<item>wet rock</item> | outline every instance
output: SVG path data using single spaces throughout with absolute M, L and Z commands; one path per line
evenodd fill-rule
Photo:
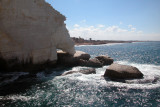
M 75 51 L 77 52 L 73 55 L 71 55 L 67 53 L 60 51 L 56 52 L 58 53 L 58 62 L 57 60 L 58 65 L 71 66 L 80 66 L 95 67 L 101 67 L 105 65 L 108 65 L 113 63 L 113 59 L 107 56 L 104 56 L 104 55 L 93 58 L 90 59 L 90 55 L 84 52 L 79 51 Z
M 114 60 L 110 57 L 108 56 L 103 55 L 95 57 L 97 59 L 103 64 L 101 65 L 108 65 L 112 64 Z
M 143 75 L 136 67 L 125 65 L 115 64 L 110 65 L 108 68 L 107 68 L 105 73 L 104 76 L 104 77 L 108 77 L 112 79 L 129 79 L 142 78 L 143 76 Z
M 102 64 L 98 59 L 94 58 L 93 59 L 85 60 L 80 60 L 79 63 L 80 66 L 95 67 L 102 67 L 103 65 Z
M 79 73 L 86 74 L 96 74 L 96 70 L 93 68 L 88 69 L 80 70 Z
M 85 69 L 78 71 L 69 71 L 62 74 L 61 76 L 63 76 L 75 73 L 90 74 L 96 74 L 96 70 L 93 68 L 88 68 L 90 69 Z
M 77 52 L 73 55 L 71 55 L 67 53 L 62 51 L 58 51 L 57 54 L 58 58 L 57 63 L 58 65 L 69 66 L 78 66 L 80 64 L 80 60 L 87 60 L 85 61 L 89 60 L 90 56 L 90 55 L 84 52 L 80 51 L 75 51 Z
M 80 51 L 76 51 L 76 53 L 72 56 L 77 59 L 89 60 L 90 59 L 90 55 L 84 52 Z

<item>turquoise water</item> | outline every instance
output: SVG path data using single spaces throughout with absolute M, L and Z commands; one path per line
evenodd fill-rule
M 138 43 L 116 44 L 109 45 L 89 46 L 77 46 L 75 50 L 80 50 L 89 53 L 93 57 L 100 55 L 105 55 L 107 54 L 113 58 L 114 58 L 115 62 L 120 64 L 131 65 L 137 67 L 144 75 L 144 79 L 127 80 L 124 82 L 114 82 L 107 78 L 103 78 L 102 76 L 108 66 L 105 66 L 101 68 L 96 68 L 96 74 L 85 75 L 80 73 L 63 76 L 56 76 L 66 71 L 73 70 L 79 70 L 85 68 L 80 66 L 71 68 L 62 68 L 50 70 L 43 71 L 36 74 L 30 74 L 22 72 L 13 73 L 1 74 L 1 78 L 6 76 L 8 79 L 3 79 L 0 83 L 0 105 L 6 107 L 41 107 L 82 107 L 97 107 L 118 106 L 122 107 L 126 106 L 135 107 L 147 106 L 160 107 L 160 42 L 145 42 L 143 43 Z

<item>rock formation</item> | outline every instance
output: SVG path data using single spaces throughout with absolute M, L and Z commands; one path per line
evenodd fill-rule
M 102 67 L 103 65 L 99 60 L 95 58 L 92 58 L 88 60 L 81 60 L 79 61 L 79 65 L 82 66 L 95 67 Z
M 111 65 L 107 68 L 105 73 L 104 76 L 104 77 L 108 77 L 112 79 L 129 79 L 142 78 L 143 76 L 143 75 L 136 67 L 124 65 L 117 64 L 113 64 Z
M 57 51 L 58 58 L 57 63 L 59 65 L 68 66 L 72 67 L 73 66 L 80 66 L 80 60 L 89 60 L 90 56 L 90 55 L 84 52 L 80 51 L 75 51 L 77 52 L 73 55 L 71 55 L 65 52 L 59 51 Z
M 75 54 L 74 44 L 70 37 L 68 32 L 64 23 L 65 19 L 65 16 L 64 16 L 54 9 L 47 3 L 43 0 L 0 0 L 0 54 L 0 59 L 9 60 L 15 59 L 19 62 L 24 62 L 22 63 L 30 62 L 30 61 L 34 64 L 43 63 L 47 61 L 53 61 L 57 60 L 57 49 L 60 49 L 71 54 Z
M 57 52 L 58 58 L 57 62 L 59 66 L 60 65 L 72 67 L 75 66 L 80 66 L 95 67 L 101 67 L 107 65 L 109 65 L 113 63 L 113 59 L 109 57 L 104 55 L 102 56 L 98 56 L 94 58 L 90 58 L 90 55 L 84 52 L 80 51 L 75 51 L 77 52 L 73 55 L 71 55 L 65 52 L 59 51 Z
M 101 55 L 101 56 L 94 57 L 97 59 L 103 64 L 101 65 L 111 65 L 112 64 L 114 60 L 110 57 L 105 55 Z

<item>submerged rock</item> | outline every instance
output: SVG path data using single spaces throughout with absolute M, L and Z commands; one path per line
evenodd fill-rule
M 61 14 L 50 6 L 49 4 L 44 1 L 46 0 L 0 0 L 0 55 L 0 66 L 0 70 L 2 70 L 1 68 L 2 66 L 4 70 L 12 67 L 15 66 L 14 68 L 24 68 L 24 65 L 27 64 L 31 65 L 36 64 L 44 65 L 44 63 L 48 64 L 50 61 L 51 63 L 50 64 L 55 64 L 55 63 L 57 59 L 57 49 L 60 49 L 72 55 L 75 53 L 74 44 L 74 43 L 70 37 L 68 31 L 64 22 L 66 18 Z
M 110 57 L 105 55 L 101 55 L 101 56 L 94 57 L 97 59 L 103 64 L 101 65 L 111 65 L 112 64 L 114 60 Z
M 107 68 L 105 73 L 104 76 L 104 77 L 108 77 L 112 79 L 129 79 L 142 78 L 143 76 L 143 75 L 136 67 L 125 65 L 115 64 L 110 65 L 108 68 Z
M 71 71 L 65 72 L 60 76 L 63 76 L 75 73 L 90 74 L 96 74 L 96 70 L 93 68 L 88 68 L 90 69 L 86 69 L 78 71 Z
M 96 74 L 96 72 L 95 68 L 92 68 L 88 69 L 81 70 L 78 72 L 85 74 Z

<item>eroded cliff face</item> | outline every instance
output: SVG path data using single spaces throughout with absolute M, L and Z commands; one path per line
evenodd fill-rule
M 44 1 L 46 0 L 0 0 L 0 56 L 4 58 L 2 59 L 8 60 L 13 58 L 17 58 L 20 61 L 26 62 L 30 60 L 35 64 L 40 63 L 42 63 L 49 60 L 49 61 L 53 61 L 57 60 L 57 49 L 62 49 L 62 50 L 71 54 L 74 54 L 75 52 L 74 48 L 74 44 L 70 37 L 68 32 L 64 23 L 65 19 L 65 17 L 59 13 L 59 12 L 52 8 L 49 4 Z

